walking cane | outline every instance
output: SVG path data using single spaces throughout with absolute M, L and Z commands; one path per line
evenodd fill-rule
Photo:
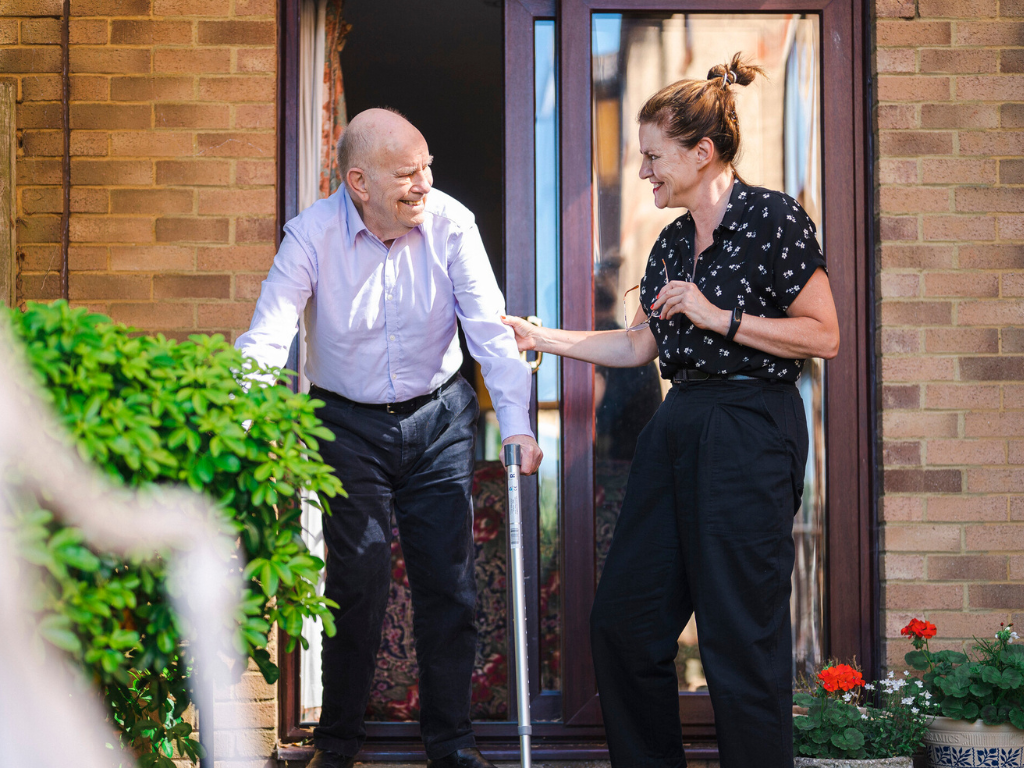
M 521 514 L 519 480 L 519 472 L 522 460 L 521 447 L 517 444 L 512 443 L 504 446 L 504 457 L 507 474 L 509 536 L 513 610 L 519 732 L 521 745 L 521 768 L 531 768 L 531 740 L 530 693 L 527 651 Z

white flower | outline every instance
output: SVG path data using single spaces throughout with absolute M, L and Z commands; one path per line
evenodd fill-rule
M 916 680 L 915 683 L 918 688 L 923 687 L 923 683 L 919 680 Z
M 932 695 L 928 692 L 926 691 L 922 694 L 926 701 L 930 701 L 932 699 Z
M 853 695 L 852 691 L 845 693 L 842 697 L 844 701 L 848 702 L 852 699 Z
M 875 688 L 874 684 L 870 683 L 864 683 L 866 684 L 862 687 L 866 690 L 874 690 Z
M 1013 642 L 1013 640 L 1019 639 L 1019 637 L 1018 633 L 1014 631 L 1015 632 L 1011 632 L 1009 638 L 1008 637 L 1008 642 Z
M 916 707 L 912 707 L 911 710 L 911 711 L 913 714 L 917 714 L 921 711 Z
M 866 720 L 868 719 L 868 714 L 866 713 L 862 713 L 861 715 L 861 719 Z
M 888 678 L 890 679 L 894 678 L 894 672 L 890 670 L 887 675 Z
M 903 676 L 909 676 L 910 674 L 908 670 L 904 670 L 903 674 L 905 675 Z
M 902 705 L 911 705 L 915 702 L 914 701 L 913 697 L 906 697 L 901 700 Z

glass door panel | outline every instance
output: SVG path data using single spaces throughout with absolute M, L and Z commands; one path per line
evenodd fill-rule
M 769 75 L 746 88 L 734 87 L 743 143 L 736 170 L 748 183 L 784 191 L 801 202 L 818 227 L 822 242 L 819 16 L 789 14 L 642 14 L 596 13 L 591 16 L 594 245 L 593 255 L 594 329 L 605 330 L 626 327 L 638 309 L 637 291 L 628 292 L 642 278 L 651 247 L 661 230 L 683 212 L 678 209 L 660 210 L 653 205 L 650 183 L 639 178 L 640 156 L 636 116 L 646 98 L 678 79 L 705 79 L 710 67 L 727 61 L 740 50 Z M 657 409 L 671 383 L 660 379 L 656 362 L 639 369 L 594 368 L 594 502 L 597 575 L 599 579 L 615 525 L 639 432 Z M 812 360 L 799 383 L 807 410 L 811 446 L 803 505 L 794 523 L 798 559 L 793 578 L 794 671 L 806 671 L 819 661 L 824 639 L 824 486 L 823 365 Z M 680 691 L 698 691 L 706 686 L 697 645 L 697 630 L 692 618 L 680 636 L 676 665 Z

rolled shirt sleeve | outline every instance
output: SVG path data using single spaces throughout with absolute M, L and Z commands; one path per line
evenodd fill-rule
M 476 224 L 472 223 L 451 235 L 448 254 L 448 272 L 453 285 L 456 302 L 456 313 L 462 324 L 470 353 L 479 362 L 487 389 L 491 395 L 503 440 L 518 434 L 535 436 L 530 424 L 529 407 L 532 389 L 531 373 L 528 366 L 521 360 L 512 329 L 500 322 L 505 309 L 504 300 L 495 279 Z

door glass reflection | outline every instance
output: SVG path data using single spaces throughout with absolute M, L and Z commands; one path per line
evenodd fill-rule
M 626 294 L 642 277 L 650 250 L 662 228 L 683 213 L 680 209 L 659 210 L 654 206 L 649 182 L 639 179 L 640 157 L 636 115 L 647 97 L 678 79 L 704 79 L 709 69 L 740 51 L 767 71 L 768 77 L 735 92 L 743 143 L 737 169 L 750 184 L 781 190 L 798 200 L 815 222 L 822 243 L 819 17 L 815 15 L 752 14 L 594 14 L 592 18 L 592 87 L 594 215 L 594 329 L 615 329 L 631 321 L 638 307 L 636 291 Z M 656 364 L 634 369 L 595 369 L 595 514 L 597 570 L 600 576 L 620 508 L 626 481 L 639 432 L 659 405 L 670 383 L 659 378 Z M 793 582 L 794 671 L 806 672 L 818 662 L 825 639 L 823 594 L 825 514 L 823 364 L 810 360 L 799 383 L 811 435 L 804 498 L 794 526 L 797 554 Z M 676 663 L 680 690 L 700 690 L 705 684 L 693 618 L 680 636 Z

